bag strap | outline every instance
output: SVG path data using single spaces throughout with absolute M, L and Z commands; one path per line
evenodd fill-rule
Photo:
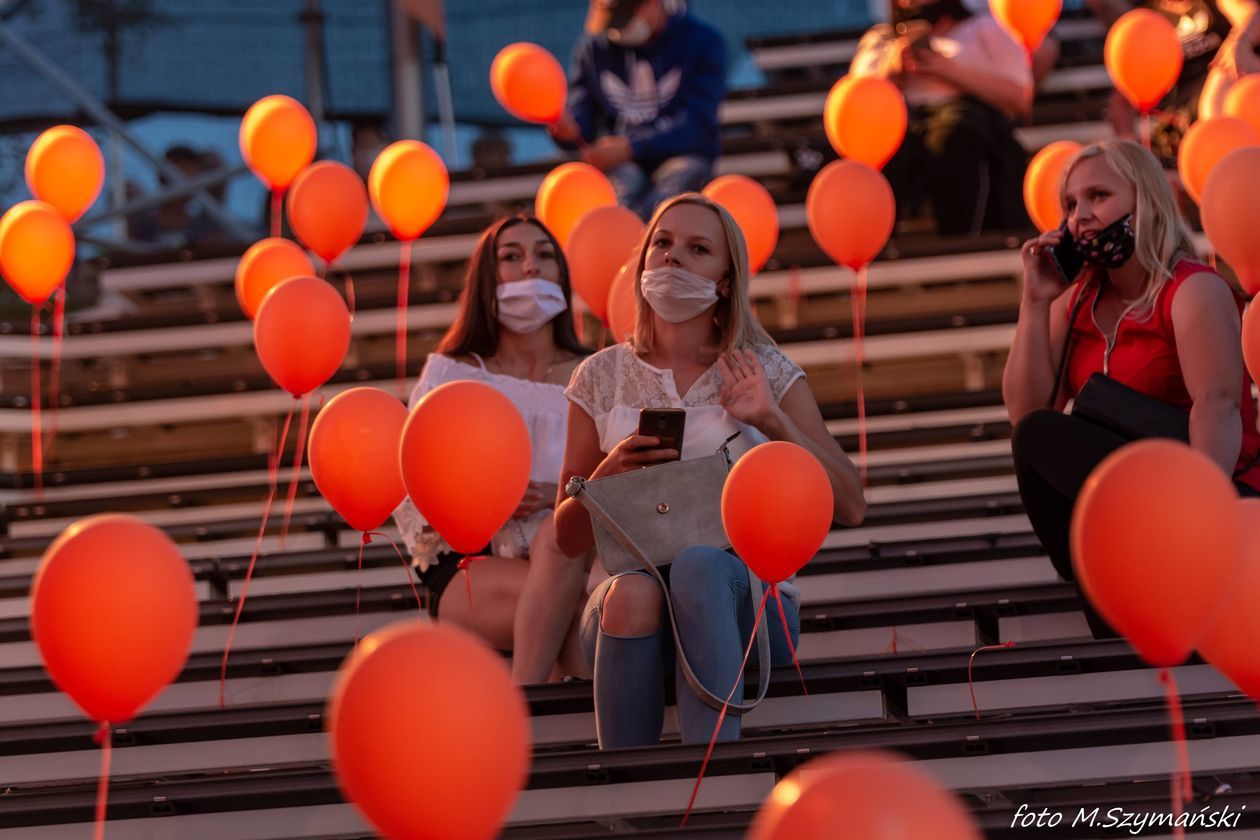
M 589 493 L 585 493 L 586 480 L 575 475 L 566 487 L 566 492 L 581 503 L 591 515 L 634 556 L 642 568 L 652 576 L 661 588 L 665 598 L 678 659 L 686 681 L 701 700 L 716 710 L 724 708 L 741 714 L 753 710 L 764 698 L 768 690 L 770 673 L 770 650 L 768 632 L 768 618 L 758 625 L 757 636 L 759 657 L 758 672 L 758 694 L 752 702 L 726 703 L 724 697 L 718 697 L 704 685 L 695 674 L 687 658 L 679 633 L 671 596 L 663 578 L 656 566 L 645 556 L 634 541 Z M 745 564 L 749 580 L 749 592 L 754 618 L 759 606 L 760 582 Z

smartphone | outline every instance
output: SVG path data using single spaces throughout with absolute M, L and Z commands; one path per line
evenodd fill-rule
M 913 49 L 921 49 L 930 48 L 928 42 L 932 27 L 927 21 L 920 19 L 912 19 L 896 24 L 895 30 L 899 38 L 908 46 Z
M 674 450 L 681 455 L 686 416 L 685 410 L 669 408 L 645 408 L 640 411 L 638 434 L 657 438 L 661 441 L 657 448 Z
M 1073 283 L 1086 263 L 1074 239 L 1068 230 L 1066 222 L 1058 229 L 1064 234 L 1059 244 L 1050 250 L 1050 258 L 1065 283 Z

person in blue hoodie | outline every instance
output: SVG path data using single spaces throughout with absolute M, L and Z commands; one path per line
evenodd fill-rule
M 721 33 L 689 14 L 680 0 L 592 0 L 586 23 L 586 33 L 576 45 L 570 67 L 568 111 L 549 131 L 560 147 L 577 148 L 585 161 L 607 173 L 618 193 L 619 203 L 647 219 L 660 201 L 681 193 L 699 190 L 710 177 L 720 151 L 718 108 L 725 95 L 725 48 Z

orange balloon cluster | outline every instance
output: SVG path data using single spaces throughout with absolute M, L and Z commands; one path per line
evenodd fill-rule
M 567 94 L 567 83 L 564 69 L 552 54 L 534 43 L 519 42 L 504 47 L 496 56 L 491 65 L 490 80 L 492 93 L 505 110 L 523 121 L 542 124 L 556 123 L 564 112 Z
M 266 295 L 255 317 L 253 331 L 255 349 L 264 368 L 279 386 L 296 397 L 307 394 L 325 383 L 341 365 L 349 347 L 351 319 L 347 307 L 338 293 L 327 283 L 315 277 L 298 277 L 283 281 Z
M 449 193 L 449 174 L 441 158 L 427 144 L 414 140 L 403 140 L 391 144 L 378 155 L 369 172 L 368 187 L 372 205 L 396 238 L 405 242 L 416 239 L 435 222 L 445 208 Z
M 1075 504 L 1070 533 L 1074 570 L 1091 602 L 1111 625 L 1128 637 L 1141 656 L 1155 667 L 1169 667 L 1182 663 L 1206 632 L 1216 610 L 1237 579 L 1241 561 L 1242 534 L 1236 491 L 1226 474 L 1210 458 L 1178 441 L 1151 438 L 1128 444 L 1104 459 L 1087 480 Z
M 1233 150 L 1219 160 L 1204 183 L 1200 205 L 1203 228 L 1213 246 L 1235 271 L 1243 287 L 1251 294 L 1260 293 L 1260 237 L 1256 233 L 1253 220 L 1260 216 L 1260 191 L 1255 186 L 1260 183 L 1260 147 L 1251 146 Z
M 362 237 L 368 215 L 368 196 L 363 182 L 355 172 L 343 164 L 331 161 L 320 161 L 303 170 L 289 189 L 286 202 L 289 221 L 296 236 L 309 249 L 330 265 Z
M 1238 148 L 1260 145 L 1260 138 L 1245 121 L 1233 117 L 1220 116 L 1197 122 L 1187 131 L 1178 148 L 1178 169 L 1182 182 L 1190 196 L 1197 202 L 1201 201 L 1202 191 L 1208 177 L 1215 166 L 1224 156 Z
M 885 246 L 895 225 L 896 207 L 892 189 L 882 174 L 863 163 L 855 161 L 835 161 L 823 168 L 815 177 L 808 190 L 806 204 L 808 226 L 815 241 L 833 261 L 856 271 L 869 264 Z
M 960 801 L 912 764 L 895 755 L 878 751 L 837 753 L 809 761 L 780 781 L 756 815 L 746 840 L 797 840 L 801 838 L 861 838 L 865 840 L 980 840 L 983 836 L 977 823 Z
M 166 533 L 134 517 L 115 513 L 84 518 L 63 531 L 46 550 L 31 585 L 31 633 L 53 681 L 93 720 L 118 725 L 131 719 L 180 673 L 189 653 L 199 616 L 192 570 Z
M 1022 44 L 1029 53 L 1036 51 L 1059 18 L 1062 10 L 1062 0 L 989 0 L 990 11 L 995 19 Z
M 518 409 L 507 397 L 491 386 L 476 381 L 454 381 L 443 384 L 424 396 L 405 423 L 400 451 L 401 466 L 407 491 L 422 516 L 457 551 L 464 554 L 479 553 L 518 507 L 529 483 L 532 455 L 530 434 Z
M 28 186 L 35 197 L 53 206 L 70 223 L 77 221 L 99 196 L 104 181 L 104 161 L 98 145 L 86 132 L 76 126 L 58 125 L 45 131 L 35 140 L 27 154 L 25 165 L 25 175 Z
M 1039 230 L 1043 232 L 1058 228 L 1064 219 L 1061 198 L 1061 179 L 1068 163 L 1083 147 L 1075 141 L 1063 140 L 1054 142 L 1041 149 L 1033 158 L 1026 171 L 1024 183 L 1024 200 L 1029 216 Z
M 385 837 L 436 840 L 489 840 L 497 835 L 527 777 L 530 759 L 530 733 L 526 703 L 520 690 L 513 684 L 501 657 L 466 632 L 445 623 L 402 621 L 368 635 L 343 665 L 337 676 L 327 714 L 329 745 L 336 777 L 346 796 Z
M 628 261 L 619 271 L 610 290 L 608 306 L 608 323 L 617 342 L 624 342 L 633 334 L 636 326 L 638 310 L 638 302 L 635 291 L 637 265 Z
M 733 216 L 745 238 L 751 272 L 755 274 L 760 272 L 772 255 L 777 245 L 779 233 L 778 209 L 772 196 L 760 183 L 744 175 L 732 174 L 718 177 L 709 183 L 703 190 L 703 194 L 724 208 Z
M 377 388 L 359 387 L 339 393 L 319 411 L 312 428 L 308 446 L 311 474 L 319 492 L 353 529 L 367 532 L 379 529 L 406 497 L 398 456 L 403 427 L 407 419 L 407 410 L 398 399 Z
M 1225 115 L 1240 119 L 1248 123 L 1256 134 L 1260 137 L 1260 74 L 1251 74 L 1238 79 L 1225 98 L 1223 110 Z
M 1260 648 L 1260 611 L 1255 608 L 1260 593 L 1260 499 L 1248 498 L 1238 501 L 1238 507 L 1242 525 L 1243 541 L 1241 570 L 1222 601 L 1212 612 L 1208 628 L 1197 644 L 1198 652 L 1253 699 L 1260 702 L 1260 658 L 1255 654 Z
M 239 133 L 239 146 L 245 162 L 258 178 L 273 191 L 282 191 L 288 188 L 301 171 L 312 162 L 317 148 L 316 126 L 308 111 L 294 99 L 281 95 L 271 95 L 257 101 L 247 111 L 242 120 Z
M 608 317 L 610 294 L 614 279 L 643 237 L 645 226 L 640 218 L 630 210 L 615 205 L 596 208 L 588 212 L 571 231 L 565 248 L 574 290 L 581 296 L 596 317 L 606 322 Z
M 826 472 L 815 456 L 799 445 L 783 441 L 773 441 L 756 446 L 738 461 L 728 475 L 722 495 L 721 506 L 723 525 L 736 553 L 764 582 L 782 582 L 798 571 L 817 553 L 830 529 L 833 518 L 833 492 Z
M 535 200 L 535 212 L 538 217 L 550 230 L 567 253 L 569 236 L 582 218 L 596 208 L 617 205 L 616 192 L 605 174 L 591 165 L 581 162 L 568 162 L 555 168 L 545 177 L 538 190 Z
M 277 237 L 264 239 L 251 246 L 239 260 L 235 275 L 235 288 L 237 300 L 243 312 L 251 319 L 255 317 L 257 310 L 266 294 L 279 283 L 293 277 L 314 275 L 314 267 L 306 253 L 300 246 L 289 240 Z
M 36 306 L 41 305 L 62 285 L 74 262 L 75 244 L 73 234 L 66 220 L 53 206 L 37 200 L 28 200 L 14 205 L 0 219 L 0 274 L 23 299 Z
M 836 82 L 826 98 L 823 118 L 825 133 L 831 145 L 841 157 L 861 162 L 880 170 L 894 155 L 903 142 L 908 122 L 907 108 L 902 94 L 895 84 L 885 79 L 846 75 Z
M 1149 9 L 1135 9 L 1126 13 L 1113 24 L 1106 38 L 1104 50 L 1105 65 L 1116 88 L 1141 112 L 1147 113 L 1173 88 L 1180 74 L 1183 62 L 1183 52 L 1175 28 L 1165 17 Z

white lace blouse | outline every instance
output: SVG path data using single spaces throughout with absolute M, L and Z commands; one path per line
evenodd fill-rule
M 409 410 L 413 410 L 422 398 L 436 387 L 449 381 L 468 380 L 480 381 L 492 386 L 508 397 L 520 411 L 530 433 L 532 452 L 531 481 L 553 483 L 559 479 L 565 446 L 568 408 L 564 386 L 527 380 L 487 370 L 482 359 L 474 354 L 477 364 L 471 365 L 442 354 L 434 353 L 429 356 L 409 402 Z M 433 530 L 425 530 L 426 522 L 408 497 L 394 513 L 394 518 L 414 559 L 423 571 L 434 563 L 437 554 L 453 550 Z M 492 541 L 493 552 L 500 556 L 524 556 L 541 520 L 551 513 L 548 506 L 526 520 L 511 519 Z

